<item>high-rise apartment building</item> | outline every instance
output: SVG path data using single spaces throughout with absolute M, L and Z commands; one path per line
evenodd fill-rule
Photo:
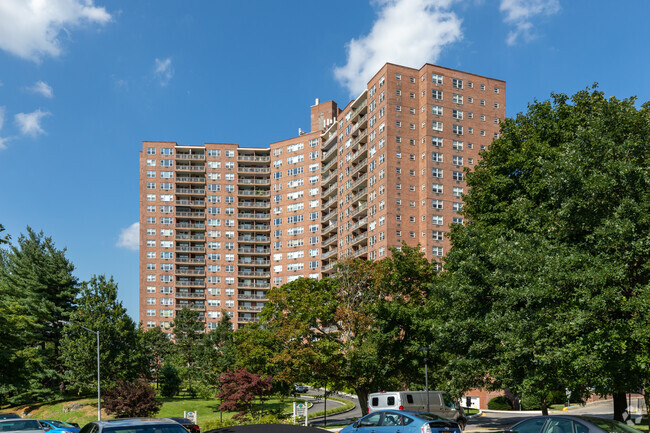
M 451 246 L 444 236 L 451 224 L 461 223 L 462 194 L 466 192 L 465 171 L 478 163 L 480 153 L 499 135 L 499 121 L 505 117 L 505 81 L 426 64 L 419 70 L 387 63 L 370 81 L 361 95 L 341 110 L 333 100 L 311 106 L 311 131 L 263 148 L 246 148 L 231 144 L 179 145 L 173 142 L 144 142 L 140 160 L 140 320 L 148 327 L 169 327 L 176 311 L 184 307 L 200 311 L 208 329 L 214 328 L 225 310 L 238 328 L 257 319 L 269 289 L 302 277 L 318 278 L 333 274 L 336 262 L 344 258 L 383 259 L 392 247 L 420 245 L 429 259 L 439 260 Z

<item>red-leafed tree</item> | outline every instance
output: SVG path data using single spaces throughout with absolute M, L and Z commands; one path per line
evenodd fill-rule
M 235 371 L 228 371 L 223 373 L 219 379 L 220 390 L 218 396 L 221 400 L 220 410 L 233 411 L 239 411 L 233 418 L 244 419 L 249 415 L 253 417 L 261 415 L 261 410 L 262 404 L 266 398 L 270 393 L 272 386 L 272 377 L 252 373 L 242 368 Z M 255 402 L 256 398 L 259 405 L 260 410 L 257 410 Z

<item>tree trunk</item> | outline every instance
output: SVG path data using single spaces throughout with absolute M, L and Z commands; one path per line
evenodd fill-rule
M 619 391 L 614 393 L 613 392 L 614 414 L 614 419 L 618 421 L 625 422 L 623 414 L 627 409 L 627 402 L 626 393 L 623 391 Z
M 547 416 L 548 414 L 548 406 L 547 401 L 545 396 L 543 396 L 540 398 L 540 402 L 542 414 L 543 416 Z
M 358 399 L 362 415 L 363 416 L 368 413 L 368 398 L 369 392 L 365 389 L 357 389 L 359 388 L 355 389 Z

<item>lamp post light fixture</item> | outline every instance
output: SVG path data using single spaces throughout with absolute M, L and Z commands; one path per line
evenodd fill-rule
M 74 325 L 82 328 L 96 335 L 97 347 L 97 391 L 98 413 L 98 421 L 101 421 L 101 387 L 100 362 L 100 331 L 94 331 L 84 326 L 74 322 L 63 320 L 59 320 L 59 322 L 68 325 Z
M 427 412 L 431 411 L 430 410 L 430 399 L 428 383 L 428 364 L 427 364 L 430 347 L 423 347 L 418 350 L 425 352 L 424 362 L 425 368 L 425 388 L 427 399 Z

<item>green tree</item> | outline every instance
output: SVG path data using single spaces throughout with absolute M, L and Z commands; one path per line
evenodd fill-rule
M 161 368 L 165 360 L 173 351 L 173 344 L 170 340 L 167 333 L 163 332 L 159 327 L 147 330 L 140 328 L 140 337 L 139 346 L 142 355 L 147 365 L 147 377 L 156 381 L 156 385 L 158 385 Z
M 60 343 L 63 326 L 60 321 L 70 318 L 78 288 L 77 278 L 72 275 L 75 266 L 65 257 L 65 250 L 57 249 L 53 240 L 42 233 L 37 233 L 28 227 L 27 234 L 19 236 L 17 244 L 10 246 L 8 250 L 0 250 L 0 301 L 1 315 L 0 324 L 2 328 L 0 364 L 0 394 L 14 402 L 26 402 L 50 398 L 64 390 L 63 366 L 60 360 Z
M 180 377 L 178 370 L 173 364 L 169 363 L 165 363 L 162 367 L 160 372 L 161 380 L 161 385 L 160 387 L 162 396 L 170 398 L 176 396 L 180 391 L 182 380 Z
M 134 321 L 129 317 L 121 301 L 117 300 L 118 287 L 112 278 L 108 279 L 103 275 L 94 276 L 87 282 L 83 282 L 80 295 L 77 301 L 78 307 L 70 318 L 71 322 L 100 333 L 100 365 L 102 386 L 110 387 L 119 380 L 133 381 L 146 373 L 147 364 L 139 349 L 140 337 Z M 71 388 L 81 391 L 90 391 L 96 387 L 97 369 L 96 335 L 85 330 L 79 326 L 68 325 L 63 340 L 63 358 L 66 368 L 66 377 Z
M 536 394 L 547 395 L 546 391 L 567 388 L 582 393 L 591 385 L 601 394 L 613 394 L 615 419 L 621 419 L 626 405 L 624 392 L 638 389 L 650 375 L 647 362 L 648 328 L 650 260 L 650 179 L 648 175 L 650 123 L 648 103 L 637 110 L 634 99 L 607 99 L 595 89 L 580 91 L 572 97 L 555 93 L 551 101 L 533 102 L 527 112 L 502 122 L 501 137 L 494 142 L 474 172 L 468 175 L 469 194 L 465 198 L 464 211 L 469 223 L 452 229 L 451 238 L 454 248 L 447 254 L 444 296 L 454 327 L 440 330 L 458 337 L 455 346 L 459 361 L 461 376 L 467 377 L 468 366 L 474 367 L 475 377 L 489 373 L 492 383 L 507 386 L 520 395 Z
M 200 362 L 203 349 L 205 329 L 205 323 L 200 320 L 200 312 L 185 307 L 181 310 L 176 312 L 176 315 L 171 325 L 175 341 L 175 354 L 176 364 L 179 369 L 180 375 L 191 394 L 195 392 L 197 387 L 202 383 L 205 373 Z

